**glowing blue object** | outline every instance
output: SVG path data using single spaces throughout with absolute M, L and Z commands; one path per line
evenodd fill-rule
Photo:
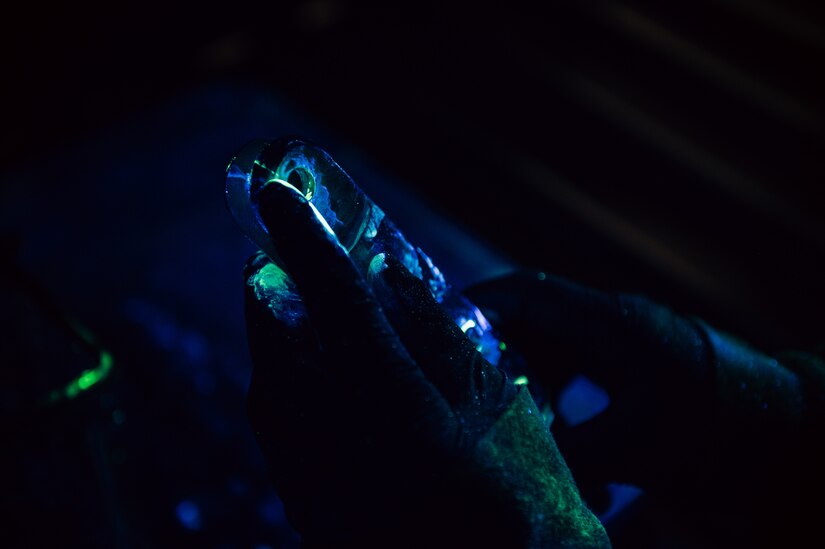
M 635 485 L 616 483 L 611 483 L 606 486 L 611 499 L 610 504 L 607 510 L 600 514 L 598 518 L 604 523 L 609 521 L 618 515 L 620 512 L 643 494 L 643 490 Z
M 202 520 L 200 511 L 196 504 L 189 500 L 182 500 L 176 507 L 176 515 L 181 525 L 186 529 L 195 531 L 201 529 L 202 525 Z
M 281 500 L 273 495 L 264 498 L 260 503 L 258 507 L 258 514 L 265 523 L 271 526 L 275 526 L 283 524 L 286 520 L 286 518 L 283 504 Z
M 556 409 L 558 413 L 568 426 L 575 426 L 591 419 L 603 411 L 609 406 L 610 400 L 606 391 L 601 387 L 597 385 L 583 375 L 579 375 L 572 380 L 560 395 Z

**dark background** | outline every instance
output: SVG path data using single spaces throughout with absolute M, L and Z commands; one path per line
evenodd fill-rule
M 296 542 L 267 483 L 242 413 L 249 368 L 242 325 L 240 268 L 251 250 L 221 205 L 223 170 L 234 152 L 250 139 L 298 132 L 324 145 L 460 286 L 515 265 L 544 269 L 600 288 L 644 293 L 686 314 L 697 315 L 765 350 L 822 349 L 825 241 L 823 183 L 825 9 L 796 0 L 629 1 L 511 2 L 472 10 L 424 2 L 375 8 L 332 0 L 198 9 L 101 8 L 26 6 L 3 33 L 2 231 L 4 276 L 4 429 L 11 431 L 13 488 L 2 502 L 14 519 L 13 542 L 23 547 L 63 536 L 69 545 L 291 546 Z M 116 358 L 112 375 L 87 395 L 50 407 L 37 407 L 38 397 L 95 363 L 95 353 L 78 350 L 78 335 L 65 325 L 67 316 L 81 321 Z

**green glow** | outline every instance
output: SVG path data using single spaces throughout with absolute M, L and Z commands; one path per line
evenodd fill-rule
M 474 320 L 470 319 L 467 319 L 460 327 L 460 329 L 465 333 L 470 329 L 476 326 L 476 324 Z
M 82 390 L 86 390 L 102 380 L 108 373 L 111 368 L 111 357 L 108 353 L 104 352 L 101 355 L 101 362 L 97 369 L 83 371 L 77 380 L 79 389 Z
M 498 346 L 500 351 L 506 351 L 507 347 L 506 343 L 502 341 L 500 341 Z
M 544 281 L 546 278 L 546 274 L 543 272 L 539 272 L 537 275 L 538 280 L 540 281 Z
M 382 252 L 374 256 L 370 262 L 367 272 L 367 279 L 372 283 L 380 273 L 387 269 L 386 258 L 386 253 Z
M 254 163 L 254 165 L 259 167 L 269 172 L 269 173 L 274 175 L 274 172 L 262 163 L 261 163 L 259 159 L 255 159 L 253 163 Z
M 62 398 L 73 399 L 80 395 L 80 393 L 89 389 L 108 377 L 113 367 L 113 359 L 110 353 L 105 350 L 99 350 L 99 364 L 93 369 L 83 371 L 79 376 L 68 383 L 62 391 L 58 390 L 53 390 L 49 395 L 48 401 L 53 402 L 61 400 Z M 90 333 L 86 331 L 85 335 L 92 337 Z
M 286 272 L 274 263 L 266 259 L 268 262 L 248 278 L 247 283 L 253 289 L 256 298 L 260 303 L 265 304 L 276 318 L 290 326 L 297 326 L 306 316 L 303 304 L 297 292 L 294 284 Z M 257 261 L 266 256 L 262 254 L 255 260 Z
M 285 294 L 291 290 L 290 281 L 285 271 L 281 269 L 273 263 L 267 263 L 258 271 L 251 276 L 248 280 L 248 284 L 253 287 L 255 293 L 258 300 L 265 302 L 270 303 L 276 298 L 281 299 Z
M 316 165 L 318 160 L 312 154 L 312 150 L 307 150 L 304 146 L 299 149 L 292 149 L 281 161 L 273 174 L 275 178 L 301 185 L 301 191 L 309 201 L 315 193 L 316 189 L 321 186 L 316 181 L 316 176 L 320 179 L 323 174 L 323 168 L 319 171 Z
M 514 380 L 514 384 L 517 385 L 525 385 L 529 384 L 529 380 L 528 380 L 527 376 L 522 375 L 518 377 Z
M 75 380 L 65 387 L 64 396 L 69 399 L 73 399 L 79 395 L 80 391 L 78 384 L 76 380 Z

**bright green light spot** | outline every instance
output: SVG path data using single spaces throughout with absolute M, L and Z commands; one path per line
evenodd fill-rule
M 257 300 L 268 307 L 277 319 L 291 326 L 295 326 L 305 316 L 303 305 L 293 283 L 285 271 L 270 261 L 247 279 L 247 284 L 252 287 Z
M 517 385 L 527 385 L 529 382 L 527 376 L 522 375 L 518 377 L 514 380 L 514 384 Z
M 56 402 L 62 398 L 73 399 L 77 397 L 82 391 L 86 391 L 106 378 L 110 373 L 113 366 L 113 360 L 111 354 L 104 350 L 100 350 L 99 357 L 99 362 L 96 368 L 84 371 L 76 378 L 67 384 L 62 392 L 57 390 L 52 391 L 49 395 L 49 401 Z
M 506 343 L 502 341 L 500 341 L 498 346 L 500 351 L 506 351 L 507 347 Z
M 379 274 L 387 269 L 386 258 L 386 253 L 382 252 L 374 256 L 370 262 L 367 273 L 368 282 L 369 281 L 372 283 Z
M 460 329 L 465 333 L 470 329 L 476 326 L 476 324 L 474 320 L 470 319 L 467 319 L 460 327 Z
M 71 398 L 81 391 L 87 390 L 107 377 L 111 370 L 113 363 L 111 355 L 106 350 L 101 350 L 98 366 L 95 369 L 83 371 L 80 376 L 67 387 L 66 393 L 67 397 Z M 68 395 L 71 387 L 73 396 Z M 76 386 L 77 391 L 73 390 Z
M 87 370 L 81 373 L 77 380 L 79 389 L 84 391 L 100 381 L 105 374 L 102 370 L 95 369 L 93 370 Z
M 75 380 L 68 384 L 64 391 L 65 397 L 71 399 L 75 398 L 81 392 L 78 385 L 77 380 Z
M 98 374 L 93 370 L 85 370 L 77 379 L 77 385 L 80 390 L 86 390 L 97 382 L 98 378 Z
M 264 301 L 270 301 L 275 298 L 280 298 L 290 291 L 290 282 L 286 272 L 273 263 L 267 263 L 258 271 L 249 278 L 248 283 L 253 288 L 258 299 Z
M 538 280 L 540 281 L 544 281 L 546 278 L 546 274 L 543 272 L 539 272 L 537 275 Z

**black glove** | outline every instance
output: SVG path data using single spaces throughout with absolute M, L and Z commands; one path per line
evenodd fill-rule
M 466 294 L 501 331 L 509 346 L 524 354 L 531 371 L 531 385 L 538 384 L 555 404 L 560 392 L 575 375 L 583 374 L 608 390 L 611 402 L 604 412 L 575 427 L 557 419 L 551 428 L 586 500 L 597 506 L 607 482 L 627 482 L 642 486 L 648 494 L 647 517 L 664 513 L 690 524 L 693 533 L 701 532 L 702 547 L 760 546 L 788 546 L 818 530 L 817 507 L 806 502 L 821 497 L 823 446 L 821 436 L 825 406 L 825 365 L 814 357 L 798 353 L 771 358 L 696 319 L 684 317 L 643 297 L 600 292 L 557 277 L 522 272 L 467 289 Z M 649 519 L 643 528 L 655 528 Z
M 485 312 L 510 346 L 524 354 L 531 373 L 531 383 L 540 385 L 553 403 L 558 401 L 559 393 L 576 375 L 583 374 L 607 390 L 611 400 L 607 409 L 588 422 L 572 427 L 561 420 L 554 421 L 553 432 L 580 482 L 586 490 L 610 481 L 635 483 L 649 489 L 665 488 L 693 456 L 689 447 L 705 438 L 715 400 L 712 359 L 705 334 L 697 323 L 643 298 L 600 292 L 557 277 L 524 272 L 476 285 L 464 293 Z
M 401 547 L 609 547 L 603 527 L 581 502 L 572 478 L 528 392 L 484 360 L 462 332 L 433 299 L 425 286 L 390 256 L 368 283 L 338 243 L 320 224 L 302 196 L 275 182 L 252 194 L 283 263 L 283 269 L 259 254 L 245 268 L 248 335 L 254 368 L 248 403 L 251 422 L 290 520 L 306 546 Z

